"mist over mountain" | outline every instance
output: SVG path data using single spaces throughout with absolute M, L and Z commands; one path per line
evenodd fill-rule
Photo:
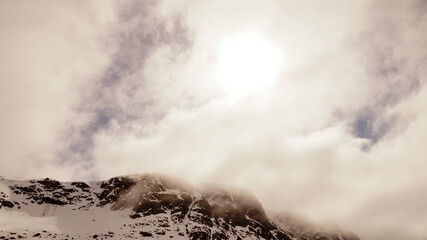
M 333 232 L 322 230 L 318 227 L 301 221 L 288 215 L 277 214 L 272 218 L 267 215 L 259 201 L 247 191 L 241 190 L 228 191 L 219 187 L 212 187 L 207 190 L 199 190 L 185 182 L 162 175 L 147 174 L 115 177 L 104 181 L 80 182 L 61 182 L 47 178 L 40 180 L 13 180 L 0 178 L 0 239 L 40 238 L 45 239 L 171 239 L 197 239 L 204 240 L 237 239 L 315 240 L 360 240 L 356 235 L 343 232 L 337 229 Z

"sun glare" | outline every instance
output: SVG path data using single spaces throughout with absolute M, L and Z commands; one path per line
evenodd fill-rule
M 233 96 L 239 97 L 250 94 L 262 92 L 267 88 L 272 85 L 280 68 L 281 54 L 279 50 L 260 34 L 254 33 L 243 33 L 223 42 L 220 52 L 218 66 L 218 79 L 221 85 L 227 93 Z

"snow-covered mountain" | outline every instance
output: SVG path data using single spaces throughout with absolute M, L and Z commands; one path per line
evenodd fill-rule
M 220 189 L 212 189 L 208 191 L 200 191 L 186 183 L 163 176 L 146 174 L 139 176 L 125 176 L 112 178 L 106 181 L 82 182 L 61 182 L 51 179 L 18 181 L 0 178 L 0 239 L 42 238 L 48 239 L 204 239 L 218 240 L 223 239 L 236 239 L 319 240 L 358 240 L 357 236 L 340 232 L 326 233 L 316 228 L 311 229 L 300 223 L 296 223 L 292 218 L 276 217 L 274 221 L 268 217 L 259 202 L 248 193 L 235 191 L 231 192 Z

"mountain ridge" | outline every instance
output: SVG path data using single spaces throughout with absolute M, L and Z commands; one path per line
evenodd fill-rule
M 55 225 L 50 230 L 28 226 L 0 228 L 0 239 L 37 238 L 86 239 L 90 238 L 95 239 L 205 239 L 219 240 L 224 239 L 266 239 L 289 240 L 358 240 L 358 236 L 339 233 L 330 234 L 317 231 L 313 234 L 297 232 L 295 227 L 287 226 L 285 222 L 274 221 L 267 216 L 261 204 L 256 198 L 246 191 L 232 192 L 219 188 L 207 191 L 200 191 L 184 181 L 161 175 L 145 174 L 114 177 L 104 181 L 76 182 L 61 182 L 48 178 L 36 180 L 12 180 L 0 177 L 0 221 L 8 221 L 2 215 L 11 218 L 24 218 L 28 221 L 39 222 L 43 219 L 51 221 L 50 225 Z

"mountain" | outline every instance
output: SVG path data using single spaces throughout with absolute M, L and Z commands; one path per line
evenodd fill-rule
M 221 240 L 226 239 L 236 239 L 317 240 L 358 240 L 357 236 L 338 233 L 325 233 L 318 229 L 303 228 L 304 224 L 282 217 L 277 217 L 273 220 L 269 218 L 256 198 L 243 191 L 228 191 L 219 188 L 201 191 L 184 182 L 164 176 L 145 174 L 147 175 L 115 177 L 105 181 L 81 182 L 61 182 L 48 178 L 41 180 L 11 180 L 0 177 L 0 239 L 40 238 L 46 239 L 203 239 Z

